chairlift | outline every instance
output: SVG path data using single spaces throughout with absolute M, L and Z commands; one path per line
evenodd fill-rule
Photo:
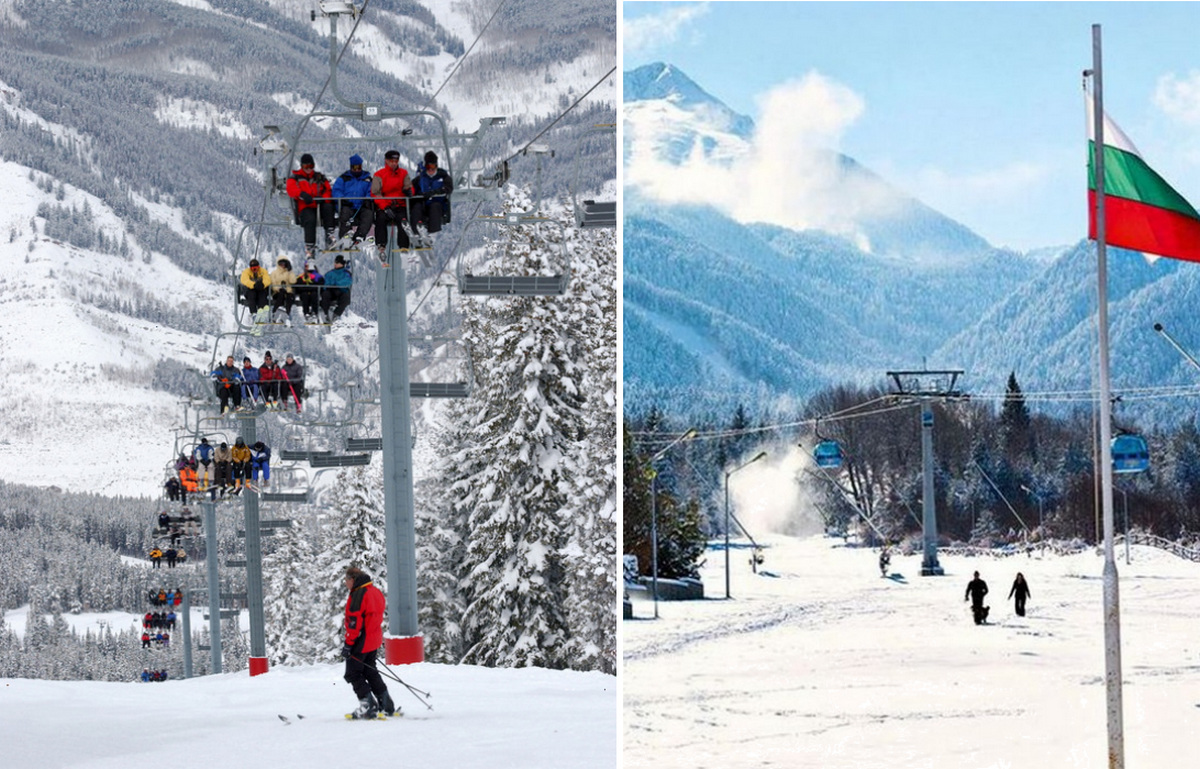
M 413 335 L 409 337 L 410 347 L 410 396 L 423 398 L 444 397 L 465 397 L 470 393 L 474 380 L 470 346 L 464 339 L 449 336 Z
M 612 228 L 616 226 L 617 218 L 617 200 L 581 200 L 581 193 L 579 188 L 580 150 L 584 142 L 591 134 L 606 134 L 615 136 L 616 126 L 611 124 L 602 124 L 589 129 L 582 134 L 577 145 L 574 163 L 575 173 L 572 185 L 572 200 L 576 225 L 581 228 Z
M 565 231 L 561 224 L 551 219 L 519 212 L 510 212 L 498 217 L 478 217 L 467 224 L 468 229 L 480 221 L 502 223 L 507 227 L 502 254 L 478 266 L 469 263 L 469 258 L 490 253 L 487 247 L 466 250 L 459 256 L 456 271 L 460 294 L 480 296 L 552 296 L 565 294 L 570 277 L 569 263 L 565 241 Z M 541 274 L 512 274 L 514 263 L 518 261 L 518 232 L 531 232 L 530 253 L 544 255 L 546 263 Z M 482 270 L 498 264 L 501 269 L 508 269 L 510 274 L 482 274 Z M 554 235 L 546 233 L 548 228 Z
M 1149 451 L 1145 440 L 1141 436 L 1130 434 L 1122 434 L 1113 438 L 1111 442 L 1112 469 L 1114 473 L 1123 474 L 1131 474 L 1143 472 L 1149 468 Z

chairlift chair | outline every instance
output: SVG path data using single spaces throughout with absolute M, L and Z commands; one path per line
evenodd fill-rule
M 516 274 L 479 274 L 476 267 L 466 264 L 470 255 L 489 252 L 487 248 L 469 249 L 460 254 L 456 270 L 460 294 L 479 296 L 552 296 L 565 294 L 570 278 L 570 271 L 563 226 L 554 220 L 518 212 L 510 212 L 498 217 L 477 217 L 467 224 L 468 229 L 479 222 L 497 222 L 508 226 L 505 246 L 499 260 L 502 267 L 511 270 L 517 233 L 523 228 L 531 228 L 534 235 L 532 244 L 551 261 L 547 269 L 556 271 L 551 274 L 520 275 Z M 548 225 L 557 228 L 557 240 L 546 237 L 541 229 Z
M 410 373 L 417 381 L 410 381 L 410 396 L 423 398 L 444 397 L 466 397 L 470 392 L 474 380 L 470 346 L 466 341 L 456 337 L 411 335 L 410 340 Z
M 602 124 L 589 129 L 582 134 L 578 143 L 574 162 L 575 166 L 575 173 L 572 185 L 572 200 L 576 225 L 581 228 L 614 228 L 617 222 L 617 202 L 613 200 L 581 200 L 581 193 L 579 188 L 580 150 L 585 140 L 591 135 L 600 133 L 615 136 L 616 126 L 611 124 Z

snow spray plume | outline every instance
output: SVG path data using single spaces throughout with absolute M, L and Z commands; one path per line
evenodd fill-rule
M 774 446 L 768 449 L 769 453 L 764 460 L 748 466 L 730 477 L 730 509 L 756 539 L 767 533 L 804 535 L 822 532 L 823 527 L 814 503 L 805 490 L 803 470 L 812 467 L 812 461 L 803 450 L 795 447 Z

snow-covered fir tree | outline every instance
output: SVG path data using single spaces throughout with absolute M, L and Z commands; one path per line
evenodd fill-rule
M 317 619 L 323 628 L 314 632 L 318 646 L 316 652 L 321 659 L 333 659 L 341 649 L 346 592 L 342 581 L 344 569 L 354 564 L 370 575 L 375 585 L 386 594 L 386 560 L 385 517 L 380 459 L 376 458 L 370 465 L 344 469 L 338 473 L 336 486 L 331 493 L 328 516 L 323 526 L 324 549 L 317 559 L 319 566 L 316 575 L 317 605 L 320 615 Z
M 424 545 L 435 559 L 424 567 L 429 604 L 423 609 L 426 622 L 440 617 L 443 627 L 427 630 L 449 649 L 461 630 L 462 661 L 486 665 L 606 668 L 598 659 L 614 646 L 589 608 L 568 610 L 571 600 L 586 600 L 615 617 L 615 582 L 605 597 L 595 567 L 601 560 L 610 574 L 615 569 L 615 532 L 613 524 L 615 449 L 615 360 L 591 360 L 594 345 L 611 345 L 615 356 L 615 268 L 611 263 L 598 272 L 597 265 L 615 258 L 611 238 L 606 249 L 576 231 L 561 207 L 548 214 L 567 226 L 525 225 L 507 228 L 505 248 L 488 270 L 512 274 L 547 274 L 561 270 L 560 255 L 565 244 L 574 274 L 571 293 L 563 297 L 519 297 L 466 302 L 463 311 L 463 336 L 475 352 L 476 385 L 471 397 L 450 407 L 437 479 L 423 495 L 433 510 L 445 511 L 439 522 L 423 521 Z M 506 212 L 531 209 L 527 191 L 513 188 L 505 204 Z M 604 328 L 604 313 L 614 317 L 612 328 Z M 449 619 L 461 610 L 460 624 Z
M 461 619 L 465 608 L 460 569 L 465 560 L 468 502 L 446 491 L 475 473 L 466 466 L 467 461 L 476 462 L 477 470 L 484 465 L 480 456 L 466 456 L 464 432 L 468 423 L 473 400 L 452 400 L 444 412 L 446 426 L 434 432 L 433 446 L 442 458 L 436 477 L 422 479 L 415 488 L 416 512 L 417 569 L 419 625 L 423 632 L 426 660 L 454 664 L 464 653 Z
M 263 566 L 265 581 L 264 603 L 265 615 L 266 650 L 272 665 L 302 664 L 315 662 L 327 646 L 321 642 L 321 630 L 325 623 L 317 604 L 318 587 L 313 578 L 316 551 L 310 524 L 302 520 L 295 520 L 292 527 L 281 529 L 276 537 L 274 550 L 264 557 Z
M 616 573 L 617 417 L 617 262 L 615 230 L 567 230 L 574 237 L 570 301 L 560 303 L 567 331 L 575 338 L 582 354 L 582 432 L 575 446 L 577 456 L 573 464 L 578 468 L 563 516 L 570 527 L 566 549 L 569 639 L 567 647 L 568 665 L 576 669 L 594 669 L 616 674 Z

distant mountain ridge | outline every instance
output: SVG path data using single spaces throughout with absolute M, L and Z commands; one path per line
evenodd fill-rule
M 871 251 L 856 239 L 840 234 L 734 221 L 717 207 L 661 203 L 629 185 L 625 190 L 625 380 L 627 409 L 637 412 L 653 404 L 706 409 L 705 400 L 736 401 L 750 397 L 801 398 L 832 382 L 880 380 L 886 368 L 913 368 L 940 350 L 949 336 L 971 323 L 1038 272 L 1038 264 L 1014 252 L 994 248 L 966 227 L 893 188 L 851 158 L 837 154 L 836 165 L 849 184 L 867 184 L 891 197 L 884 213 L 858 222 Z M 653 142 L 659 132 L 672 138 L 658 145 L 662 162 L 686 163 L 698 141 L 732 147 L 753 141 L 753 122 L 731 118 L 734 113 L 672 66 L 656 63 L 625 73 L 625 136 Z

